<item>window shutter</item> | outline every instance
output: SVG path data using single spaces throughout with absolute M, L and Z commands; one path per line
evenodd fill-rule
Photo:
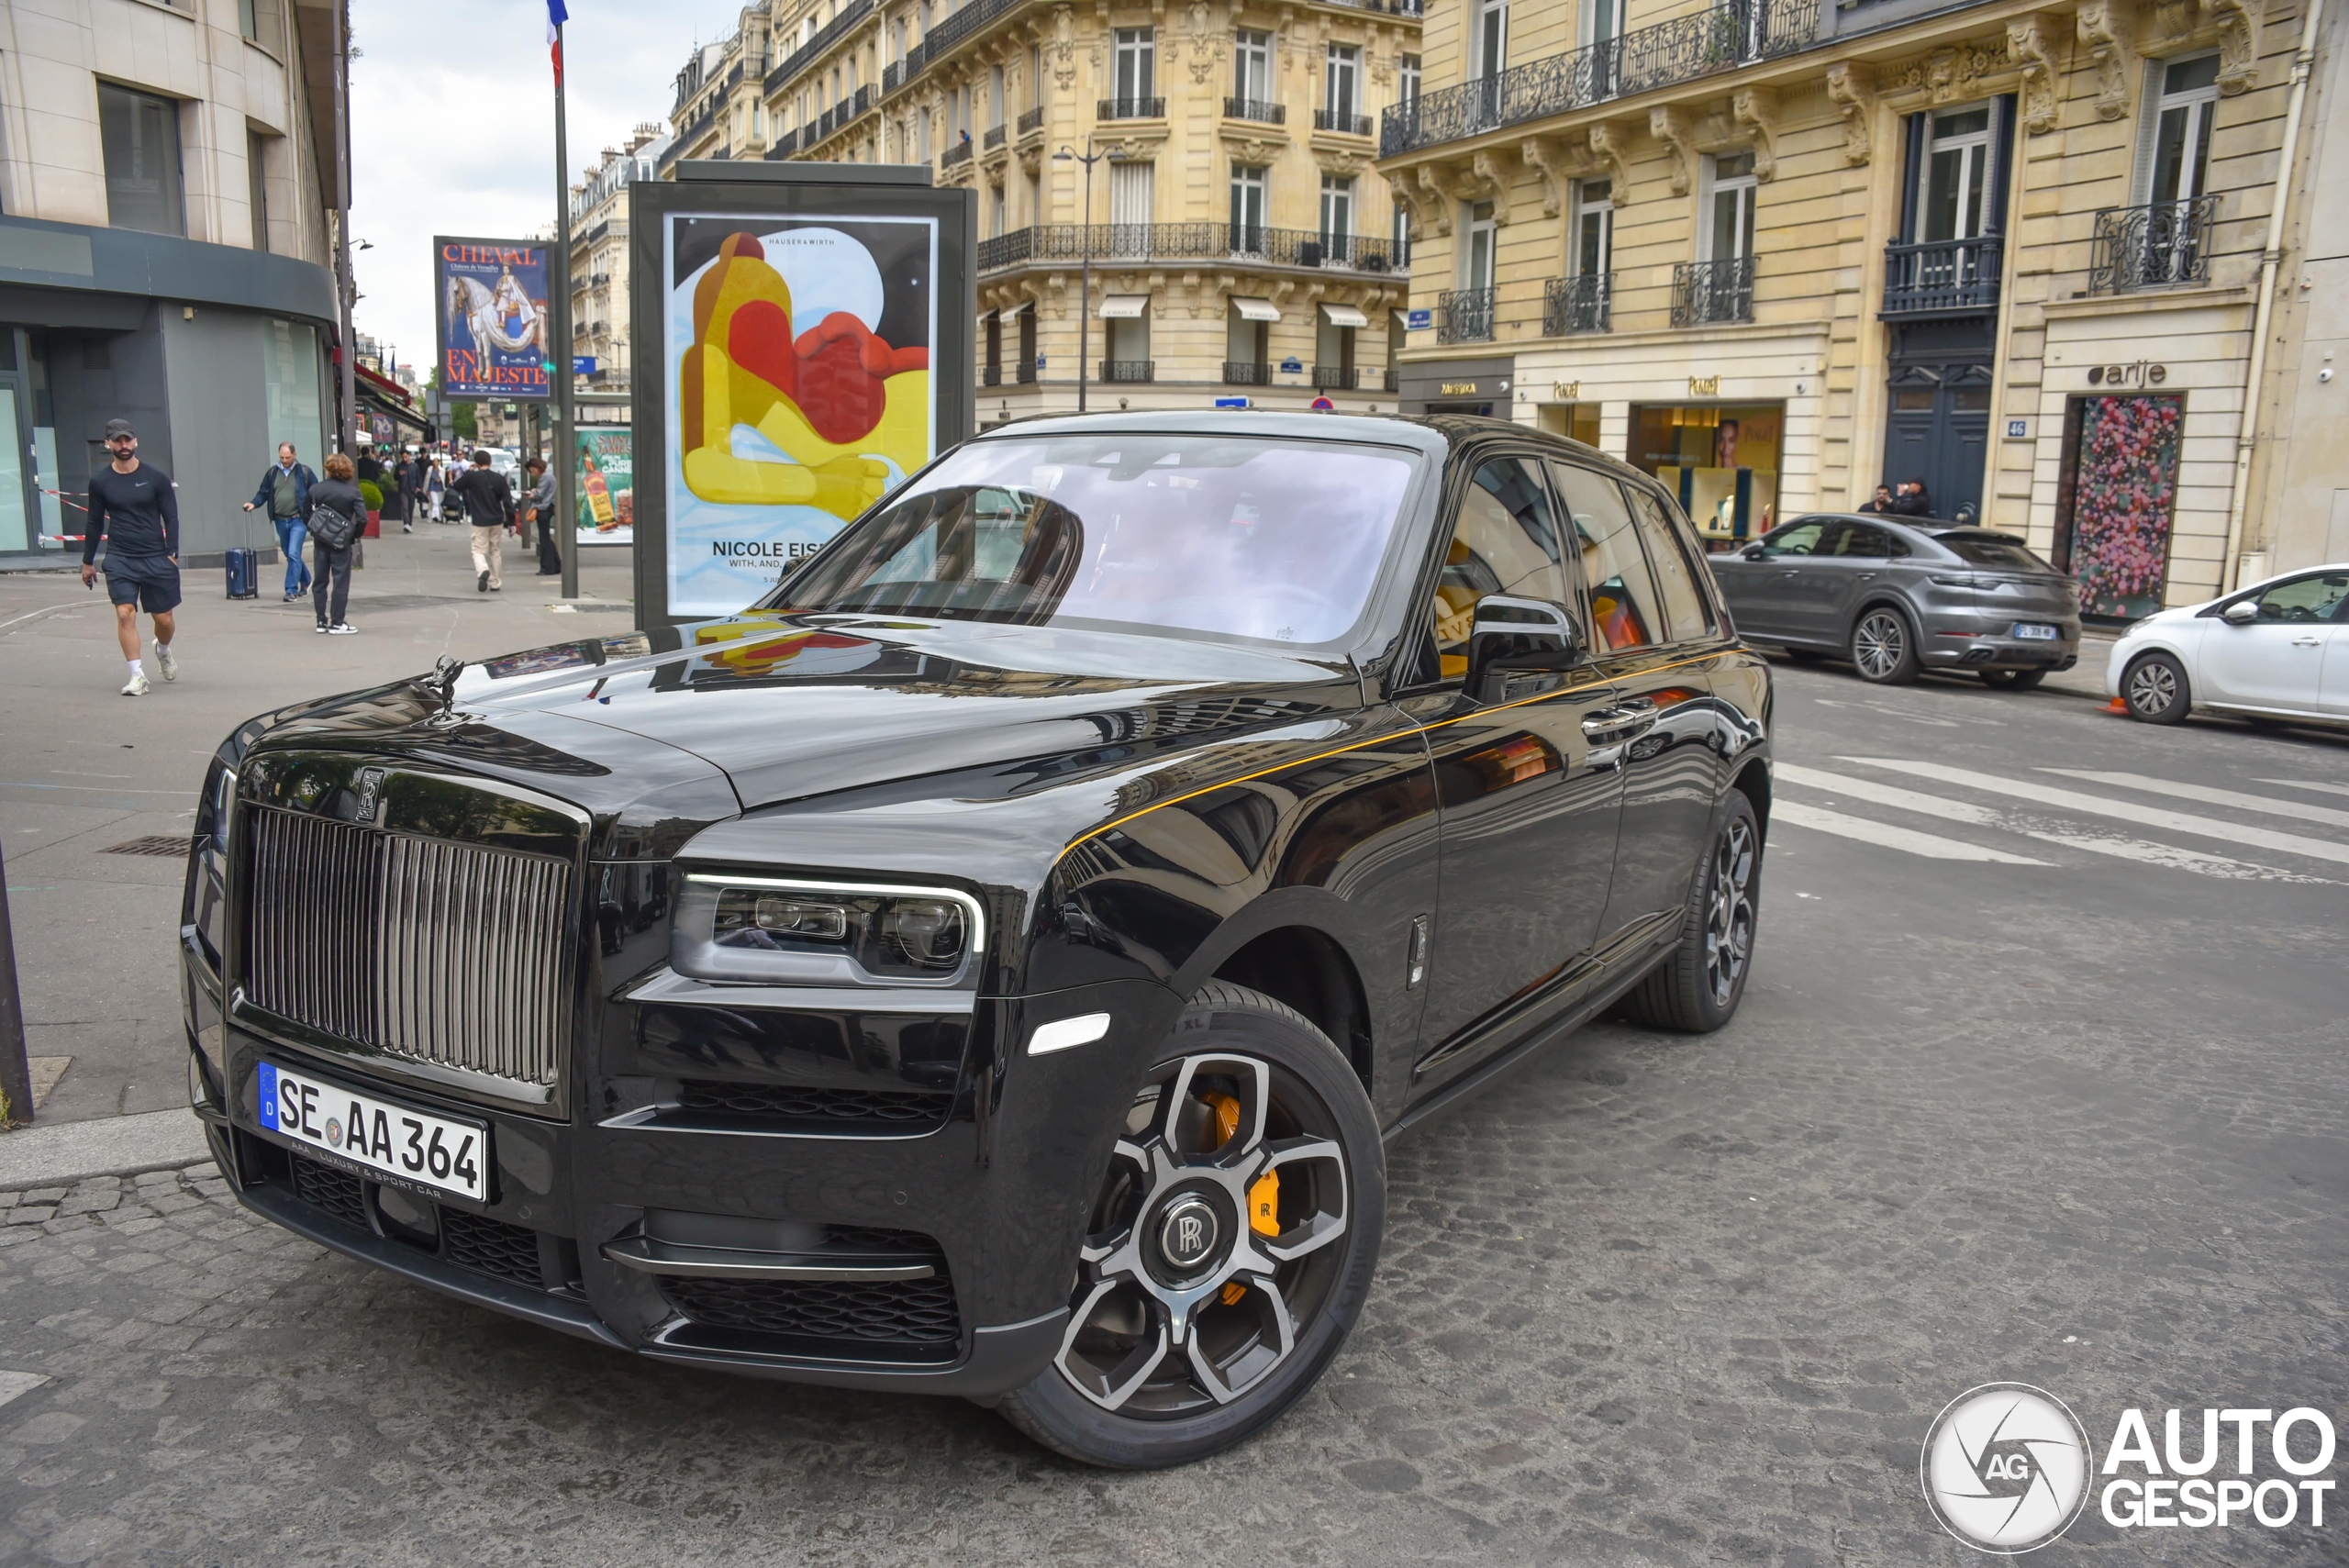
M 2150 205 L 2154 165 L 2160 120 L 2162 75 L 2166 61 L 2150 60 L 2143 61 L 2138 131 L 2129 197 L 2130 206 Z
M 1990 200 L 1983 226 L 1985 234 L 1993 236 L 2005 234 L 2010 183 L 2009 171 L 2015 153 L 2015 134 L 2018 100 L 2016 95 L 2004 95 L 1996 99 L 1993 118 L 1993 164 Z
M 1906 118 L 1905 175 L 1899 231 L 1901 243 L 1914 243 L 1918 235 L 1918 213 L 1920 201 L 1925 153 L 1931 118 L 1930 112 L 1909 115 Z

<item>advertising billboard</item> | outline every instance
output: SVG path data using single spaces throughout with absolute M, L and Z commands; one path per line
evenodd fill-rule
M 550 396 L 547 246 L 524 241 L 441 238 L 433 242 L 438 327 L 437 346 L 442 396 L 448 399 L 543 400 Z
M 795 178 L 791 164 L 756 181 L 681 169 L 679 180 L 631 191 L 635 332 L 640 344 L 658 343 L 658 375 L 635 377 L 635 428 L 658 468 L 643 492 L 631 491 L 634 522 L 650 541 L 639 553 L 639 612 L 645 624 L 726 617 L 764 597 L 780 577 L 969 431 L 974 299 L 968 262 L 975 212 L 968 193 L 915 183 L 923 171 L 861 170 L 872 178 Z
M 632 479 L 633 432 L 629 427 L 576 427 L 577 468 L 573 491 L 577 500 L 576 539 L 580 545 L 633 545 L 634 503 Z

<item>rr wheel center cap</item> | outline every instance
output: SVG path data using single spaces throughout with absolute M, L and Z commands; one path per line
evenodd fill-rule
M 1195 1192 L 1178 1196 L 1162 1209 L 1152 1233 L 1159 1258 L 1172 1273 L 1179 1277 L 1199 1274 L 1223 1254 L 1226 1239 L 1222 1217 L 1215 1207 Z

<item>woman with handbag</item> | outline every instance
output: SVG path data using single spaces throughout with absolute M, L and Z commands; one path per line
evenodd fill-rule
M 317 633 L 349 635 L 357 631 L 345 618 L 354 544 L 362 528 L 366 511 L 364 499 L 353 481 L 355 467 L 350 456 L 337 452 L 325 459 L 325 478 L 310 487 L 309 533 L 315 546 L 313 585 Z

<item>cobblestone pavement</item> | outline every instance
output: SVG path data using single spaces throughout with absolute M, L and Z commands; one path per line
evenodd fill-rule
M 206 1168 L 0 1197 L 0 1369 L 48 1379 L 0 1408 L 0 1562 L 130 1563 L 1311 1563 L 1970 1564 L 1983 1560 L 1938 1530 L 1919 1496 L 1918 1446 L 1933 1414 L 1965 1388 L 2002 1378 L 2043 1385 L 2079 1412 L 2100 1460 L 2124 1410 L 2232 1407 L 2345 1408 L 2349 1249 L 2337 863 L 2273 855 L 2274 882 L 2111 853 L 2037 867 L 1932 860 L 1788 823 L 1773 830 L 1764 948 L 1742 1017 L 1708 1039 L 1598 1025 L 1391 1150 L 1387 1245 L 1364 1321 L 1320 1385 L 1271 1431 L 1237 1451 L 1174 1473 L 1111 1475 L 1048 1458 L 976 1407 L 762 1384 L 653 1365 L 446 1301 L 242 1215 Z M 2017 779 L 2051 762 L 2260 791 L 2266 777 L 2349 781 L 2349 748 L 2196 726 L 2172 735 L 2088 717 L 2070 700 L 1989 705 L 1952 686 L 1921 688 L 1885 713 L 1856 703 L 1849 678 L 1797 673 L 1781 688 L 1781 734 L 1818 766 L 1930 753 Z M 2319 1562 L 2349 1559 L 2349 1526 L 2115 1530 L 2094 1509 L 2035 1562 Z

